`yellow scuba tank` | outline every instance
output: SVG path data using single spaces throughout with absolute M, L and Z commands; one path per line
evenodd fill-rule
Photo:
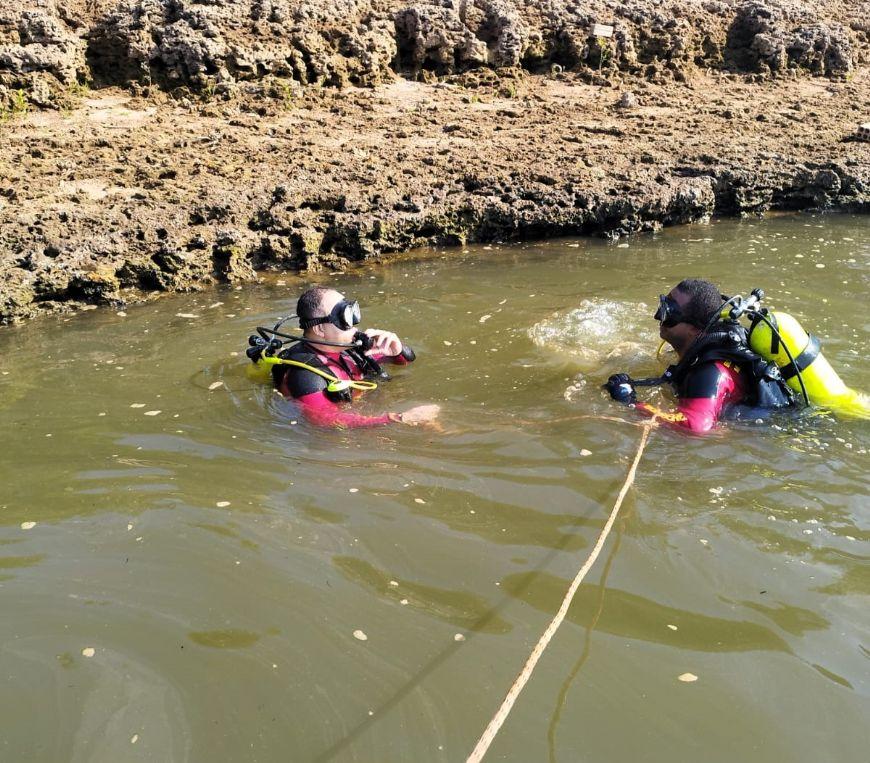
M 776 332 L 760 317 L 754 317 L 749 332 L 749 341 L 751 349 L 763 358 L 776 364 L 789 387 L 802 395 L 801 379 L 807 396 L 812 404 L 846 414 L 870 419 L 870 397 L 846 386 L 821 352 L 821 344 L 817 337 L 807 333 L 796 319 L 787 313 L 764 311 L 766 319 L 775 326 Z M 789 358 L 786 347 L 794 359 L 794 364 Z

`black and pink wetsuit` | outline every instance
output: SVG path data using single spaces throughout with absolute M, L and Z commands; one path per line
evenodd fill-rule
M 663 411 L 647 403 L 640 402 L 635 405 L 638 410 L 649 415 L 656 415 L 658 419 L 667 425 L 697 433 L 710 431 L 728 407 L 745 402 L 747 391 L 746 375 L 738 364 L 728 360 L 714 360 L 700 363 L 691 368 L 678 386 L 678 403 L 676 412 Z
M 296 366 L 278 365 L 280 375 L 275 378 L 277 388 L 285 396 L 294 398 L 299 404 L 306 419 L 315 425 L 354 428 L 382 426 L 396 421 L 387 413 L 377 416 L 368 416 L 348 410 L 327 391 L 328 381 L 316 373 Z M 317 352 L 307 344 L 299 348 L 303 353 L 296 352 L 287 357 L 308 364 L 325 371 L 338 379 L 359 381 L 365 378 L 364 370 L 349 352 Z M 378 363 L 388 362 L 399 365 L 406 365 L 409 361 L 404 354 L 390 357 L 375 353 L 371 358 Z M 354 391 L 354 398 L 359 395 L 359 391 Z

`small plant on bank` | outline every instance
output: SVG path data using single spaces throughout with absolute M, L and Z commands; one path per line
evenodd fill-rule
M 0 122 L 4 122 L 16 117 L 27 113 L 29 106 L 25 92 L 22 88 L 11 92 L 7 105 L 0 106 Z
M 283 110 L 288 111 L 292 110 L 295 106 L 293 90 L 289 83 L 282 81 L 279 84 L 281 106 Z
M 609 67 L 609 66 L 613 59 L 613 51 L 610 40 L 609 38 L 601 37 L 596 37 L 596 43 L 599 50 L 598 72 L 604 67 Z
M 90 95 L 90 88 L 87 83 L 75 82 L 68 87 L 68 94 L 73 97 L 81 99 Z
M 12 95 L 11 110 L 14 115 L 25 114 L 28 110 L 28 103 L 24 89 L 15 90 Z

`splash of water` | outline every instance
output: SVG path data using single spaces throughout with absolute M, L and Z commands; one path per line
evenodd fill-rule
M 528 331 L 529 337 L 536 345 L 549 351 L 569 356 L 585 372 L 603 372 L 611 370 L 623 370 L 644 365 L 651 371 L 657 340 L 650 321 L 650 308 L 645 304 L 595 298 L 582 301 L 578 307 L 564 312 L 558 312 L 534 325 Z

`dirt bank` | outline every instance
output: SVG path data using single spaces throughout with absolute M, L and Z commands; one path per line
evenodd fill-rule
M 206 5 L 177 1 L 54 3 L 42 0 L 16 34 L 1 32 L 11 19 L 21 26 L 22 10 L 0 17 L 0 98 L 7 97 L 6 119 L 0 126 L 0 321 L 93 304 L 119 304 L 155 290 L 193 289 L 217 281 L 252 281 L 261 270 L 338 268 L 416 246 L 587 233 L 619 236 L 710 216 L 813 207 L 870 210 L 870 145 L 850 137 L 870 116 L 870 72 L 860 3 L 598 2 L 581 7 L 566 3 L 504 3 L 240 2 Z M 595 22 L 615 27 L 610 38 L 591 34 Z

